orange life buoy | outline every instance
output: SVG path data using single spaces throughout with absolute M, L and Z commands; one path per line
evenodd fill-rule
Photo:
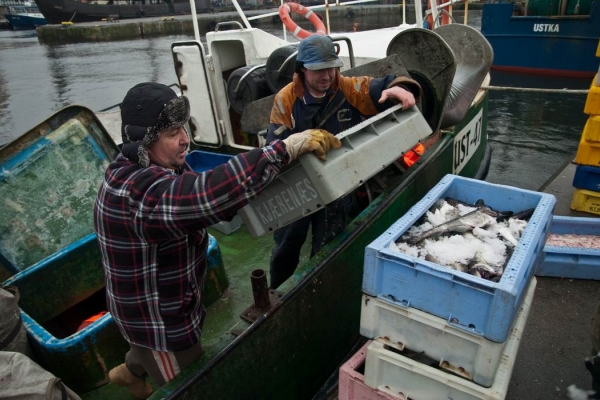
M 446 25 L 450 23 L 450 21 L 448 11 L 448 6 L 445 7 L 439 10 L 439 13 L 442 13 L 440 25 Z M 427 16 L 427 21 L 429 25 L 429 29 L 432 30 L 434 29 L 434 23 L 432 15 L 430 12 Z M 428 8 L 430 11 L 431 7 L 431 1 L 428 1 Z
M 322 35 L 326 35 L 326 29 L 322 21 L 318 16 L 318 15 L 311 10 L 299 4 L 291 2 L 287 2 L 279 7 L 279 15 L 282 22 L 290 33 L 299 40 L 303 39 L 313 34 L 301 28 L 294 22 L 290 16 L 290 13 L 296 13 L 303 16 L 309 20 L 316 29 L 316 34 Z

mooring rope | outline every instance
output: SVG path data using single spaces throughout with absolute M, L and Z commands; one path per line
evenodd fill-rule
M 552 89 L 530 88 L 509 87 L 493 86 L 482 86 L 481 89 L 488 90 L 508 91 L 527 92 L 550 93 L 558 93 L 581 94 L 588 94 L 589 90 L 587 89 L 580 90 L 568 89 Z

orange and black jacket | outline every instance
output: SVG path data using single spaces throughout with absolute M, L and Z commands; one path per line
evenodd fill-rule
M 337 71 L 334 83 L 328 92 L 326 101 L 321 101 L 314 98 L 305 88 L 304 82 L 299 74 L 295 74 L 292 82 L 286 86 L 276 95 L 270 117 L 270 124 L 267 135 L 267 144 L 276 139 L 285 139 L 291 134 L 301 132 L 307 129 L 316 128 L 324 129 L 332 133 L 337 134 L 359 123 L 365 119 L 389 108 L 396 104 L 389 100 L 382 104 L 377 103 L 382 93 L 387 88 L 398 85 L 413 93 L 416 101 L 420 99 L 421 87 L 417 82 L 407 77 L 398 77 L 391 75 L 382 78 L 360 77 L 344 77 Z

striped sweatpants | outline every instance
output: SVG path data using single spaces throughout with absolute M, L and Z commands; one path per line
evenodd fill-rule
M 199 341 L 194 347 L 185 350 L 173 352 L 163 352 L 137 346 L 130 344 L 130 350 L 126 355 L 126 365 L 130 372 L 137 377 L 144 378 L 149 375 L 157 385 L 162 386 L 167 382 L 171 380 L 182 370 L 190 364 L 201 357 L 204 352 Z

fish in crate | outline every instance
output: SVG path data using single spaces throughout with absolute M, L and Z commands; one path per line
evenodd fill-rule
M 510 257 L 535 209 L 528 209 L 517 213 L 495 210 L 485 204 L 482 199 L 473 204 L 469 204 L 448 197 L 439 200 L 425 213 L 421 219 L 396 241 L 390 243 L 390 249 L 465 273 L 496 282 L 500 280 Z

